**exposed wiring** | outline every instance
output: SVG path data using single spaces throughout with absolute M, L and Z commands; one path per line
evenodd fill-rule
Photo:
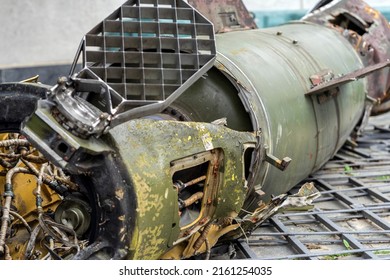
M 207 240 L 207 236 L 212 226 L 212 223 L 208 223 L 203 229 L 202 232 L 198 238 L 195 242 L 193 246 L 193 248 L 195 251 L 196 252 L 200 249 L 203 244 Z M 207 247 L 207 244 L 206 245 Z
M 12 260 L 12 256 L 11 258 L 9 247 L 7 245 L 3 246 L 5 247 L 5 260 Z
M 0 147 L 18 146 L 30 146 L 30 144 L 28 140 L 24 139 L 9 139 L 7 140 L 1 140 L 0 143 Z
M 203 192 L 197 192 L 189 197 L 188 199 L 184 200 L 179 199 L 179 210 L 181 210 L 190 206 L 195 203 L 199 200 L 203 198 L 204 194 Z
M 71 184 L 70 183 L 71 187 L 66 184 L 70 181 L 66 178 L 62 178 L 61 181 L 56 179 L 49 175 L 44 173 L 42 178 L 43 182 L 49 186 L 53 190 L 61 195 L 71 190 L 74 190 L 71 188 L 75 188 L 75 184 Z M 22 157 L 22 161 L 33 173 L 33 174 L 39 177 L 39 172 L 37 168 L 32 163 L 27 160 L 23 158 Z M 60 184 L 63 182 L 66 182 L 64 187 L 64 184 Z
M 0 255 L 6 259 L 11 259 L 10 249 L 6 243 L 7 236 L 14 225 L 20 222 L 26 228 L 30 236 L 29 237 L 23 254 L 25 259 L 37 258 L 43 253 L 35 249 L 38 240 L 41 240 L 40 247 L 47 250 L 47 254 L 39 259 L 61 259 L 63 255 L 70 254 L 76 254 L 80 252 L 80 248 L 84 241 L 79 242 L 75 231 L 67 226 L 56 222 L 44 211 L 42 188 L 44 183 L 60 195 L 71 190 L 77 190 L 78 188 L 62 170 L 49 163 L 44 157 L 31 147 L 30 143 L 24 139 L 8 139 L 0 141 L 0 148 L 2 148 L 0 155 L 0 165 L 4 168 L 1 171 L 2 176 L 5 176 L 5 181 L 2 205 L 2 212 L 0 228 Z M 14 195 L 13 184 L 14 176 L 18 173 L 22 173 L 35 175 L 37 179 L 37 184 L 34 194 L 36 198 L 36 203 L 37 223 L 33 229 L 22 215 L 15 210 L 11 210 L 11 206 Z M 18 134 L 9 134 L 9 138 L 18 138 Z M 13 221 L 10 225 L 11 217 Z M 24 164 L 23 168 L 20 164 Z
M 30 173 L 29 169 L 18 167 L 14 167 L 7 172 L 6 178 L 6 182 L 4 186 L 4 202 L 1 221 L 0 234 L 0 253 L 4 255 L 5 249 L 5 240 L 10 219 L 10 211 L 12 200 L 14 196 L 12 183 L 12 179 L 15 174 L 20 173 Z
M 209 240 L 208 240 L 206 236 L 205 241 L 206 249 L 206 253 L 205 260 L 209 260 L 211 255 L 211 248 Z
M 41 228 L 38 224 L 33 230 L 31 234 L 25 250 L 24 257 L 26 259 L 30 259 L 34 250 L 35 246 L 36 240 L 41 229 Z
M 35 195 L 36 197 L 36 203 L 37 211 L 38 215 L 41 215 L 43 212 L 42 204 L 43 200 L 41 196 L 41 188 L 43 181 L 43 176 L 44 172 L 47 167 L 47 163 L 46 163 L 42 165 L 38 175 L 37 187 Z
M 10 211 L 10 214 L 14 217 L 20 220 L 22 223 L 26 228 L 29 233 L 33 232 L 32 231 L 32 230 L 28 223 L 27 222 L 21 215 L 14 211 Z

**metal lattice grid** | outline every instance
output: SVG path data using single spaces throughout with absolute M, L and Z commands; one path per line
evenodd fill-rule
M 238 247 L 244 258 L 267 259 L 390 259 L 390 144 L 389 113 L 378 122 L 376 118 L 365 131 L 363 136 L 358 139 L 356 148 L 345 145 L 332 160 L 327 163 L 323 168 L 302 182 L 312 181 L 323 196 L 314 201 L 316 206 L 312 211 L 278 214 L 270 219 L 260 227 L 247 239 L 240 240 Z M 295 193 L 301 184 L 290 192 Z
M 124 99 L 126 104 L 122 104 L 122 111 L 136 107 L 164 101 L 174 95 L 185 90 L 185 85 L 191 84 L 209 69 L 212 65 L 216 54 L 213 25 L 194 9 L 182 0 L 135 0 L 127 2 L 85 35 L 80 51 L 83 56 L 83 67 L 105 82 Z M 81 71 L 80 77 L 84 77 L 86 71 Z

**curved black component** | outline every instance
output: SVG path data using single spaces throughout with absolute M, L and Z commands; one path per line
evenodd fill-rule
M 127 253 L 123 248 L 127 248 L 132 237 L 132 230 L 134 227 L 135 219 L 133 219 L 136 205 L 131 180 L 119 174 L 128 174 L 121 171 L 125 168 L 120 158 L 110 154 L 104 157 L 100 156 L 93 157 L 94 165 L 91 165 L 88 174 L 73 175 L 71 180 L 81 187 L 79 191 L 91 207 L 91 223 L 88 231 L 84 234 L 84 238 L 88 239 L 89 245 L 83 250 L 75 256 L 75 259 L 89 258 L 118 259 L 125 258 Z M 0 84 L 0 132 L 12 132 L 19 133 L 21 123 L 35 111 L 38 100 L 46 98 L 46 94 L 51 87 L 39 84 L 21 83 Z M 109 141 L 109 136 L 105 136 L 106 140 Z M 119 188 L 123 193 L 118 194 Z M 118 174 L 116 177 L 110 174 Z
M 45 98 L 50 87 L 46 85 L 27 83 L 8 83 L 6 84 L 0 84 L 0 131 L 15 132 L 19 132 L 21 122 L 35 111 L 37 101 L 42 98 Z
M 90 256 L 85 255 L 85 259 L 118 259 L 131 258 L 126 254 L 130 253 L 124 248 L 128 248 L 132 238 L 133 230 L 135 227 L 136 197 L 131 179 L 127 177 L 124 164 L 121 158 L 112 154 L 102 157 L 94 157 L 98 164 L 90 169 L 88 176 L 83 176 L 83 181 L 78 180 L 79 183 L 83 182 L 83 187 L 88 189 L 90 205 L 92 209 L 92 221 L 89 239 L 91 244 L 85 249 L 88 250 L 91 246 L 96 249 L 96 244 L 104 243 L 106 246 L 100 250 L 92 250 Z M 83 252 L 74 257 L 77 259 L 83 257 Z

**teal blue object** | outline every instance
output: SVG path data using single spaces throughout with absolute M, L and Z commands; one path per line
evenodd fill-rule
M 307 12 L 306 10 L 269 10 L 267 11 L 252 11 L 255 16 L 255 22 L 259 28 L 264 28 L 276 26 L 283 24 L 290 21 L 297 20 L 301 19 Z M 390 21 L 390 6 L 389 7 L 385 7 L 375 8 L 379 11 Z
M 258 11 L 254 12 L 255 17 L 255 21 L 258 27 L 261 28 L 265 28 L 270 27 L 277 26 L 290 21 L 294 20 L 298 20 L 304 16 L 306 12 L 305 10 L 275 10 L 271 11 Z

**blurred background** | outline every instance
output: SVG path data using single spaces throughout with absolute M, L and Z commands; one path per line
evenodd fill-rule
M 2 0 L 0 12 L 0 82 L 18 81 L 39 74 L 42 83 L 54 84 L 59 75 L 67 75 L 83 35 L 122 4 L 126 0 L 36 0 L 32 1 L 22 0 Z M 319 0 L 243 0 L 247 7 L 254 15 L 257 25 L 261 28 L 278 25 L 288 21 L 301 18 Z M 368 4 L 380 10 L 390 21 L 390 0 L 366 0 Z
M 249 10 L 254 13 L 257 26 L 263 28 L 278 25 L 288 21 L 295 20 L 302 18 L 305 13 L 313 7 L 320 0 L 270 0 L 266 1 L 258 0 L 243 0 Z M 371 6 L 381 11 L 387 18 L 390 22 L 390 0 L 366 0 L 365 2 Z

